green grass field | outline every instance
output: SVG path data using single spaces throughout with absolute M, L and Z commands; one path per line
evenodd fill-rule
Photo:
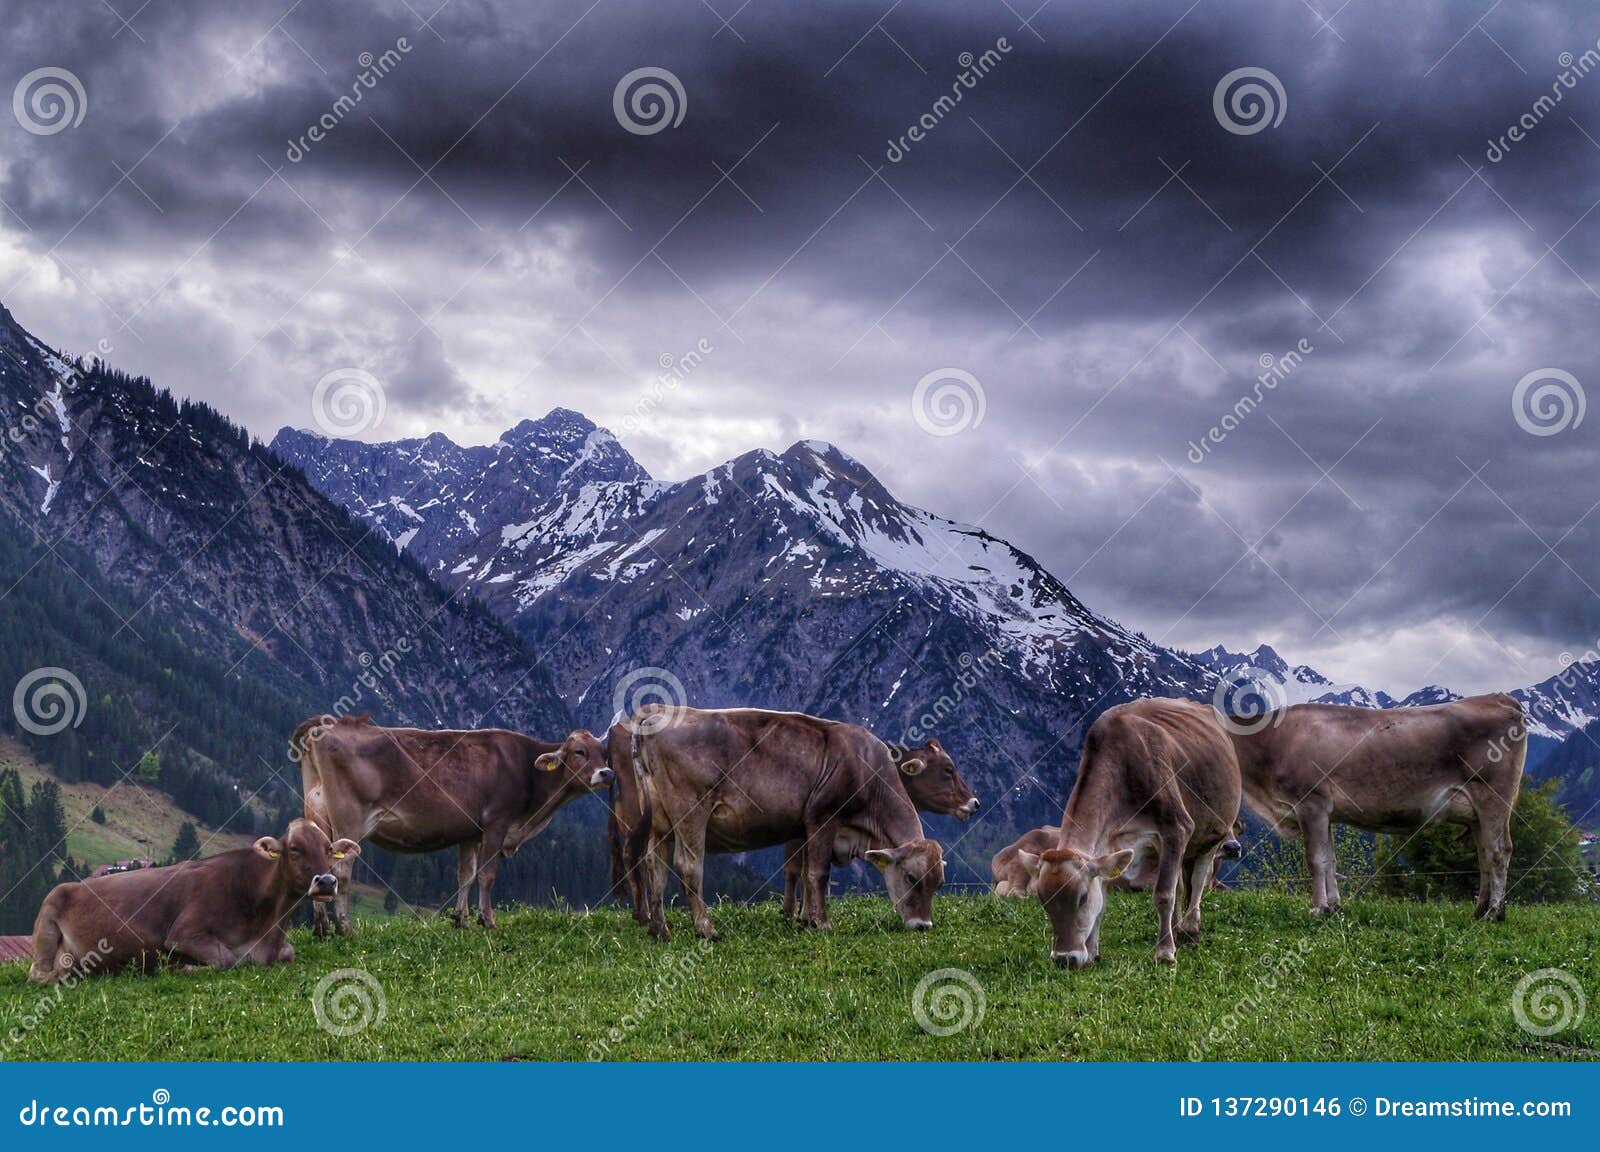
M 876 1059 L 921 1060 L 1063 1059 L 1386 1060 L 1597 1059 L 1600 1047 L 1600 906 L 1514 907 L 1503 925 L 1475 925 L 1468 905 L 1356 900 L 1336 921 L 1313 921 L 1301 897 L 1221 891 L 1207 898 L 1207 939 L 1170 970 L 1153 962 L 1154 922 L 1148 894 L 1114 894 L 1105 916 L 1101 964 L 1074 974 L 1050 967 L 1044 913 L 1035 903 L 976 896 L 940 897 L 929 934 L 903 932 L 885 900 L 861 897 L 834 901 L 832 933 L 804 933 L 781 921 L 775 904 L 715 910 L 722 941 L 698 945 L 681 910 L 670 914 L 676 936 L 668 946 L 652 942 L 617 908 L 584 914 L 542 910 L 507 911 L 496 932 L 400 919 L 362 921 L 354 939 L 320 942 L 296 931 L 297 962 L 276 969 L 99 978 L 56 995 L 26 983 L 20 964 L 0 970 L 0 1052 L 8 1059 L 371 1059 Z M 1529 971 L 1554 968 L 1575 977 L 1591 1002 L 1585 1019 L 1545 1038 L 1519 1028 L 1511 1006 L 1518 983 Z M 983 1017 L 949 1036 L 931 1035 L 916 1022 L 912 999 L 925 974 L 950 967 L 967 973 L 983 991 Z M 385 1013 L 358 1033 L 337 1037 L 320 1027 L 313 1001 L 319 980 L 339 969 L 363 969 L 381 986 Z M 933 995 L 931 1023 L 941 1025 L 957 998 Z

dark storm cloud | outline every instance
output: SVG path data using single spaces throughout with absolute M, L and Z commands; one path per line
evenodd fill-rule
M 1399 690 L 1423 675 L 1473 688 L 1539 678 L 1557 652 L 1600 636 L 1594 535 L 1586 520 L 1595 425 L 1534 437 L 1511 420 L 1510 388 L 1530 370 L 1593 365 L 1600 78 L 1583 77 L 1493 164 L 1484 154 L 1600 35 L 1600 19 L 1579 3 L 1529 4 L 1488 14 L 1460 4 L 1349 5 L 1326 26 L 1308 4 L 1049 4 L 1025 26 L 1005 4 L 748 5 L 726 28 L 704 3 L 502 5 L 453 0 L 426 26 L 403 4 L 301 5 L 278 17 L 254 4 L 150 5 L 124 30 L 107 9 L 31 10 L 0 50 L 8 83 L 47 63 L 83 78 L 92 112 L 75 130 L 37 137 L 3 126 L 0 292 L 45 337 L 91 345 L 103 329 L 130 363 L 258 424 L 305 421 L 284 383 L 350 361 L 387 377 L 394 419 L 471 436 L 558 399 L 618 419 L 659 357 L 709 337 L 718 351 L 636 446 L 669 474 L 798 428 L 844 441 L 906 499 L 994 528 L 1036 554 L 1092 603 L 1177 644 L 1273 642 Z M 984 380 L 988 415 L 980 429 L 936 441 L 907 418 L 911 384 L 944 365 L 964 365 Z M 688 96 L 683 124 L 649 136 L 626 132 L 611 109 L 617 79 L 643 65 L 671 70 Z M 1283 123 L 1250 135 L 1225 132 L 1212 108 L 1217 81 L 1241 66 L 1270 70 L 1288 95 Z M 1190 451 L 1252 391 L 1262 363 L 1304 343 L 1303 362 L 1195 461 Z M 955 108 L 937 109 L 973 53 L 993 60 Z M 396 61 L 348 110 L 338 104 L 386 49 Z M 905 134 L 926 115 L 937 121 L 919 142 Z

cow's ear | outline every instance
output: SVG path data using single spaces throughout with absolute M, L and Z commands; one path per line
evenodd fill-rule
M 1042 864 L 1042 859 L 1039 855 L 1023 850 L 1018 850 L 1017 860 L 1034 879 L 1039 876 Z
M 903 852 L 899 849 L 880 849 L 866 851 L 863 857 L 876 866 L 879 871 L 883 871 L 903 857 Z
M 1097 868 L 1106 879 L 1114 879 L 1121 876 L 1134 859 L 1135 853 L 1132 849 L 1126 849 L 1103 856 L 1096 862 Z
M 942 748 L 937 739 L 930 738 L 927 743 L 928 747 L 935 751 L 942 751 Z
M 254 850 L 267 859 L 276 859 L 281 855 L 283 848 L 282 843 L 276 838 L 269 836 L 262 836 L 254 844 Z
M 555 771 L 561 764 L 561 752 L 544 753 L 535 759 L 534 765 L 537 770 L 545 772 Z
M 919 757 L 908 757 L 900 761 L 898 766 L 900 771 L 907 776 L 915 776 L 922 772 L 926 765 L 925 760 Z
M 357 842 L 348 838 L 344 838 L 333 843 L 330 848 L 330 854 L 333 859 L 339 860 L 360 855 L 361 848 Z

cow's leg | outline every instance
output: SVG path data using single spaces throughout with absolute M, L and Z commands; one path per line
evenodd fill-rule
M 711 922 L 703 896 L 703 869 L 706 820 L 697 813 L 674 827 L 674 862 L 695 927 L 696 934 L 704 939 L 713 941 L 719 938 Z
M 466 926 L 470 908 L 470 891 L 472 884 L 478 873 L 478 866 L 480 841 L 463 842 L 458 847 L 458 859 L 457 872 L 458 888 L 454 907 L 450 915 L 456 927 Z
M 1161 963 L 1176 963 L 1176 948 L 1174 932 L 1174 916 L 1183 861 L 1186 854 L 1192 826 L 1177 825 L 1163 831 L 1154 891 L 1154 901 L 1158 918 L 1158 939 L 1155 959 Z
M 1312 888 L 1312 916 L 1319 916 L 1339 912 L 1340 905 L 1335 872 L 1335 855 L 1332 842 L 1330 804 L 1309 802 L 1296 811 L 1296 817 L 1301 831 Z
M 330 920 L 328 915 L 326 903 L 321 901 L 313 902 L 313 923 L 312 927 L 314 939 L 325 939 L 330 933 Z
M 643 925 L 650 923 L 650 895 L 647 884 L 648 848 L 642 854 L 634 845 L 631 834 L 622 845 L 623 862 L 633 917 L 636 923 Z
M 1179 944 L 1198 944 L 1201 933 L 1201 901 L 1211 873 L 1215 857 L 1214 851 L 1209 850 L 1202 853 L 1188 863 L 1185 883 L 1186 891 L 1186 906 L 1177 931 L 1176 939 Z
M 648 885 L 650 890 L 648 894 L 650 935 L 664 942 L 671 937 L 664 913 L 665 894 L 668 880 L 667 847 L 665 837 L 651 836 L 646 853 L 646 863 L 650 871 Z
M 793 840 L 785 844 L 784 881 L 784 890 L 782 906 L 782 914 L 785 919 L 793 920 L 800 914 L 801 908 L 799 896 L 805 864 L 804 840 Z
M 1502 806 L 1502 811 L 1480 811 L 1478 823 L 1473 826 L 1480 867 L 1480 889 L 1474 918 L 1496 921 L 1504 921 L 1507 877 L 1512 850 L 1509 807 Z
M 810 830 L 805 843 L 804 889 L 800 921 L 804 927 L 822 930 L 831 929 L 827 898 L 830 879 L 833 848 L 836 831 L 835 826 L 829 823 Z
M 502 851 L 504 840 L 503 835 L 486 834 L 481 843 L 478 858 L 477 880 L 478 884 L 478 921 L 485 928 L 493 929 L 497 926 L 493 910 L 492 891 L 500 862 L 503 857 Z

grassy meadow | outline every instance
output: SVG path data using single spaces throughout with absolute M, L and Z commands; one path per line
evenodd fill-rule
M 1467 905 L 1358 899 L 1333 921 L 1312 920 L 1300 896 L 1220 891 L 1207 897 L 1206 939 L 1167 969 L 1153 962 L 1154 920 L 1149 895 L 1113 893 L 1105 916 L 1101 964 L 1073 974 L 1050 966 L 1045 918 L 1035 903 L 981 896 L 941 896 L 931 933 L 906 933 L 884 900 L 857 896 L 834 901 L 832 933 L 804 933 L 781 920 L 775 904 L 721 906 L 713 913 L 723 940 L 699 945 L 682 911 L 671 912 L 674 940 L 662 946 L 635 927 L 626 911 L 506 910 L 496 932 L 404 918 L 360 920 L 358 937 L 321 942 L 295 931 L 296 963 L 272 969 L 102 977 L 56 993 L 26 983 L 21 964 L 0 968 L 0 1055 L 6 1059 L 361 1060 L 805 1059 L 982 1060 L 1012 1059 L 1419 1060 L 1600 1059 L 1600 1002 L 1562 1031 L 1541 1037 L 1519 1027 L 1511 1004 L 1520 980 L 1533 970 L 1562 969 L 1600 1001 L 1600 905 L 1513 907 L 1504 925 L 1476 924 Z M 914 1008 L 919 981 L 943 968 L 967 974 L 936 979 L 922 1000 L 925 1030 Z

